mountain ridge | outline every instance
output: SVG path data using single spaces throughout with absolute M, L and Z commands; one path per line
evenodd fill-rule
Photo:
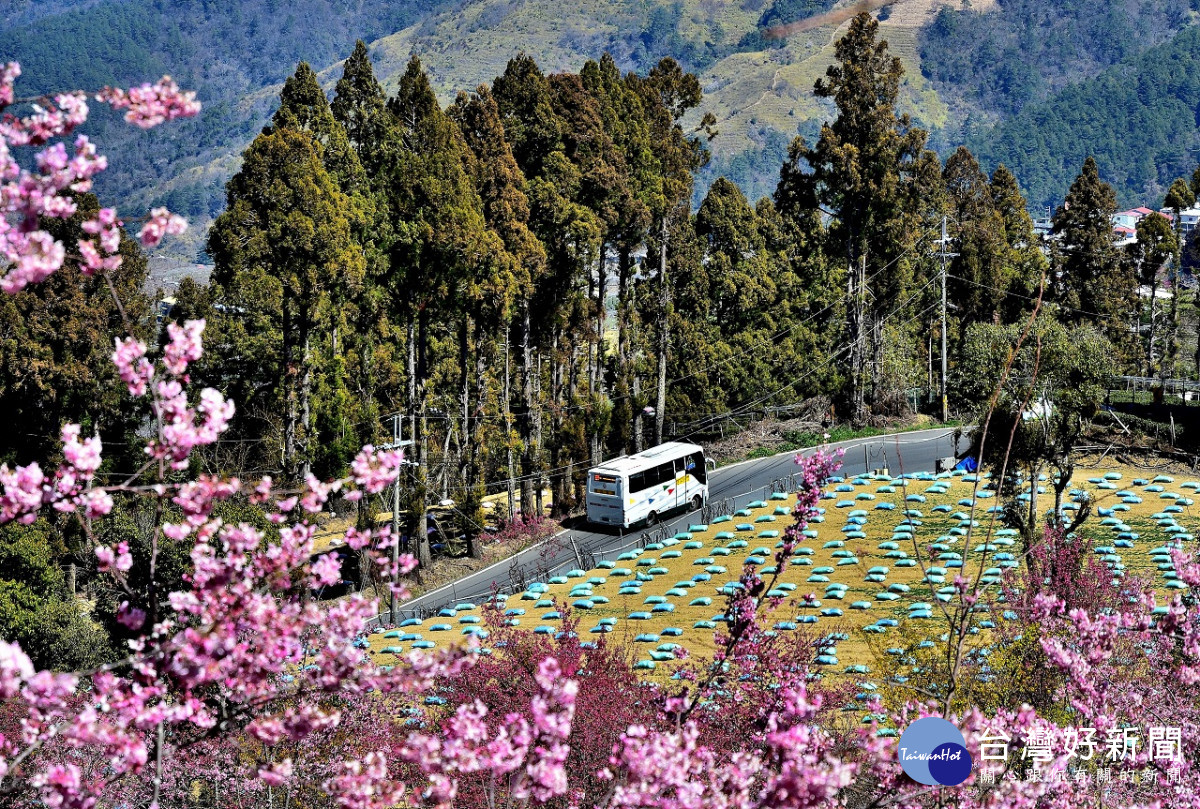
M 443 102 L 496 76 L 517 52 L 529 52 L 546 72 L 578 69 L 607 50 L 623 70 L 643 70 L 667 54 L 698 74 L 706 95 L 699 112 L 714 112 L 719 134 L 712 142 L 713 162 L 700 176 L 698 195 L 718 175 L 728 175 L 752 200 L 771 192 L 788 143 L 797 133 L 812 139 L 832 109 L 811 90 L 830 62 L 840 27 L 836 18 L 857 5 L 816 0 L 590 0 L 571 5 L 542 0 L 413 0 L 407 3 L 257 0 L 232 6 L 207 0 L 49 0 L 44 4 L 8 0 L 0 3 L 0 52 L 26 65 L 23 90 L 109 83 L 135 83 L 168 72 L 200 93 L 205 113 L 166 132 L 134 133 L 100 110 L 91 128 L 106 150 L 122 155 L 97 184 L 102 195 L 120 200 L 130 214 L 161 203 L 193 219 L 193 233 L 172 248 L 181 260 L 195 257 L 208 222 L 224 205 L 223 182 L 236 170 L 242 152 L 276 106 L 278 89 L 300 59 L 310 62 L 330 91 L 356 37 L 368 41 L 379 79 L 390 91 L 412 52 L 420 56 Z M 1160 46 L 1193 22 L 1199 0 L 1166 0 L 1160 5 L 1133 0 L 1107 0 L 1088 6 L 1080 0 L 1047 0 L 1039 12 L 1045 31 L 1019 19 L 1033 0 L 976 3 L 906 0 L 878 11 L 881 35 L 906 68 L 900 108 L 931 133 L 931 145 L 945 154 L 964 141 L 999 161 L 995 138 L 1017 136 L 1000 128 L 1026 105 L 1055 103 L 1056 94 L 1095 77 L 1074 75 L 1073 70 L 1091 70 L 1128 51 L 1130 65 L 1148 48 Z M 1031 39 L 1030 52 L 1067 48 L 1078 37 L 1081 56 L 1066 55 L 1025 84 L 1006 88 L 980 67 L 997 52 L 997 70 L 1009 70 L 1021 35 Z M 835 21 L 780 40 L 765 37 L 767 24 L 833 9 Z M 1077 168 L 1058 163 L 1028 182 L 1038 200 L 1062 193 Z M 1097 41 L 1087 13 L 1126 22 L 1127 41 L 1107 44 Z M 1157 186 L 1138 188 L 1121 181 L 1123 199 Z

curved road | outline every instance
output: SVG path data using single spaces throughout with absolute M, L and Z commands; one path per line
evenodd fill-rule
M 649 541 L 648 533 L 672 535 L 713 515 L 730 513 L 752 501 L 766 499 L 774 489 L 795 490 L 788 478 L 797 470 L 794 450 L 766 458 L 746 461 L 719 468 L 709 474 L 709 503 L 704 511 L 678 514 L 651 531 L 635 529 L 624 533 L 596 528 L 579 519 L 576 525 L 511 557 L 402 604 L 397 619 L 429 616 L 443 607 L 466 601 L 478 603 L 493 592 L 512 593 L 524 590 L 527 584 L 561 574 L 573 568 L 591 569 L 601 559 L 614 559 L 623 552 Z M 885 466 L 892 475 L 933 470 L 937 458 L 955 455 L 954 428 L 940 428 L 845 441 L 830 446 L 845 449 L 842 474 L 861 475 Z M 807 454 L 816 448 L 802 450 Z

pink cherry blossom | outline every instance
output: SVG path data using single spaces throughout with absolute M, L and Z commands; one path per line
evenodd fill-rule
M 125 91 L 114 88 L 107 88 L 96 95 L 96 99 L 109 104 L 116 109 L 127 109 L 125 120 L 137 126 L 147 129 L 177 118 L 195 116 L 200 110 L 200 104 L 196 101 L 194 92 L 184 92 L 168 77 L 164 77 L 154 84 L 144 84 Z
M 165 208 L 161 207 L 152 210 L 148 219 L 139 234 L 139 239 L 143 247 L 150 248 L 156 247 L 166 235 L 179 235 L 187 231 L 188 222 L 182 217 L 171 213 Z

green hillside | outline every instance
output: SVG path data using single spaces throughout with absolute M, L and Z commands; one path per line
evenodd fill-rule
M 204 225 L 224 204 L 223 185 L 235 169 L 238 155 L 270 115 L 274 99 L 261 89 L 280 85 L 301 59 L 323 67 L 349 54 L 356 38 L 374 39 L 407 26 L 439 7 L 439 0 L 373 0 L 349 4 L 332 0 L 259 0 L 231 3 L 204 0 L 121 0 L 27 3 L 12 0 L 0 6 L 0 59 L 20 61 L 24 70 L 17 89 L 22 94 L 151 81 L 170 73 L 181 85 L 196 90 L 205 107 L 200 117 L 174 125 L 169 133 L 137 131 L 98 109 L 85 129 L 109 152 L 121 155 L 96 183 L 103 199 L 116 201 L 123 213 L 138 214 L 151 205 L 164 203 L 200 224 L 191 234 L 193 247 L 203 238 Z
M 302 59 L 314 64 L 330 88 L 356 37 L 369 41 L 378 77 L 391 88 L 411 53 L 420 54 L 443 101 L 498 75 L 510 57 L 524 50 L 548 72 L 579 69 L 585 60 L 610 51 L 622 69 L 644 70 L 668 54 L 702 78 L 705 110 L 716 114 L 719 135 L 710 145 L 714 160 L 700 176 L 697 200 L 715 176 L 730 176 L 752 200 L 771 192 L 788 143 L 797 133 L 812 138 L 829 111 L 812 93 L 812 85 L 830 63 L 841 17 L 853 4 L 828 0 L 496 0 L 450 3 L 445 0 L 335 2 L 331 0 L 262 0 L 221 4 L 207 0 L 6 0 L 0 3 L 0 56 L 23 63 L 22 92 L 145 81 L 166 73 L 199 92 L 205 113 L 164 133 L 132 131 L 101 111 L 88 128 L 108 150 L 124 157 L 99 179 L 99 192 L 132 214 L 161 203 L 190 217 L 197 226 L 181 250 L 195 253 L 208 221 L 224 206 L 223 189 L 242 149 L 267 120 L 283 80 Z M 1164 59 L 1191 61 L 1192 38 L 1169 40 L 1193 19 L 1198 1 L 1060 0 L 981 0 L 952 7 L 932 0 L 903 0 L 880 11 L 881 33 L 906 67 L 901 108 L 932 133 L 931 144 L 946 154 L 964 140 L 994 161 L 1010 163 L 1038 206 L 1058 199 L 1088 151 L 1112 156 L 1101 164 L 1126 199 L 1155 191 L 1187 162 L 1190 71 L 1173 84 Z M 768 27 L 830 11 L 825 23 L 780 40 L 765 35 Z M 1168 86 L 1118 103 L 1112 94 L 1164 83 Z M 1119 62 L 1126 74 L 1146 71 L 1145 80 L 1099 72 Z
M 1189 176 L 1197 164 L 1196 149 L 1200 144 L 1197 116 L 1200 111 L 1200 26 L 1185 30 L 1168 43 L 1152 48 L 1130 63 L 1111 67 L 1095 78 L 1067 88 L 1047 100 L 1027 106 L 1016 115 L 972 140 L 971 144 L 986 165 L 1006 164 L 1019 179 L 1032 207 L 1058 204 L 1073 176 L 1088 155 L 1095 156 L 1103 178 L 1114 186 L 1122 203 L 1158 205 L 1174 177 Z

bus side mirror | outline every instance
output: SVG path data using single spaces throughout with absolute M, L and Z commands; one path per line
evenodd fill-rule
M 705 465 L 706 469 L 710 471 L 714 471 L 717 467 L 717 462 L 713 458 L 709 457 L 705 457 Z

